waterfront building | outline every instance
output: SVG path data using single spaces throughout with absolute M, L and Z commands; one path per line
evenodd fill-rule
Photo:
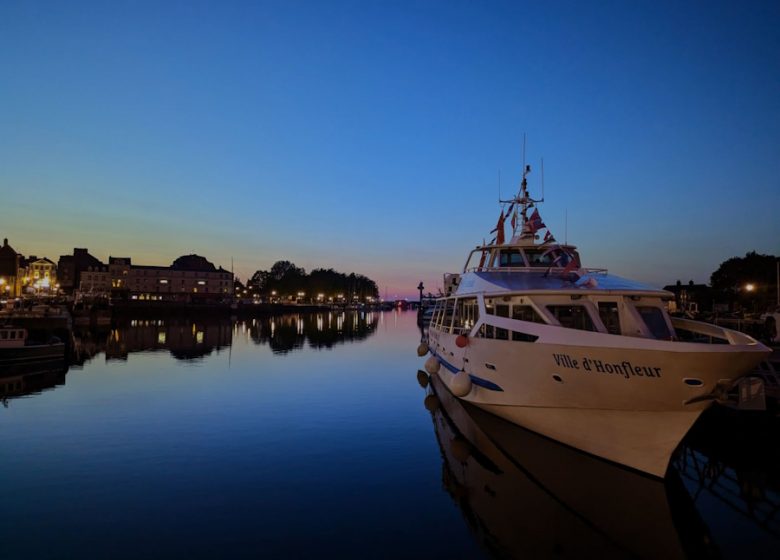
M 169 267 L 132 264 L 131 259 L 126 257 L 109 257 L 110 287 L 113 296 L 121 299 L 184 302 L 219 302 L 231 298 L 233 294 L 233 274 L 221 267 L 217 267 L 202 256 L 192 254 L 177 258 Z
M 71 293 L 75 290 L 81 288 L 81 274 L 86 271 L 91 272 L 99 271 L 106 266 L 98 259 L 90 254 L 86 248 L 74 248 L 73 255 L 62 255 L 57 263 L 58 281 L 61 290 L 67 293 Z M 90 277 L 90 281 L 94 282 L 94 278 Z
M 102 264 L 98 266 L 88 266 L 86 270 L 81 271 L 80 275 L 79 290 L 82 294 L 87 294 L 105 296 L 109 296 L 111 292 L 112 279 L 109 267 Z
M 30 293 L 49 293 L 56 292 L 57 288 L 56 263 L 45 257 L 39 258 L 36 256 L 20 259 L 20 274 L 23 278 L 24 291 Z
M 712 288 L 705 284 L 695 284 L 691 279 L 687 284 L 683 284 L 679 279 L 676 284 L 664 286 L 664 290 L 673 293 L 675 297 L 673 311 L 692 313 L 709 312 L 713 306 L 713 297 Z
M 21 294 L 23 276 L 19 273 L 21 256 L 9 245 L 7 238 L 4 238 L 2 247 L 0 247 L 0 298 L 17 297 Z

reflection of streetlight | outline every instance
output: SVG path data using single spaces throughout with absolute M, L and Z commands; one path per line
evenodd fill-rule
M 755 285 L 751 283 L 747 283 L 745 286 L 745 290 L 748 292 L 753 292 L 755 289 Z

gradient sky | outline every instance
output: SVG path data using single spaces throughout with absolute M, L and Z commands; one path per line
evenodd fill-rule
M 309 269 L 322 266 L 363 273 L 377 280 L 384 295 L 413 294 L 420 279 L 431 289 L 441 285 L 441 273 L 460 269 L 469 249 L 489 236 L 497 217 L 498 171 L 505 196 L 517 188 L 521 172 L 523 134 L 527 133 L 531 193 L 539 195 L 539 159 L 544 157 L 546 192 L 541 214 L 558 239 L 563 239 L 568 211 L 568 241 L 579 246 L 585 263 L 660 286 L 676 280 L 706 282 L 722 260 L 751 251 L 780 254 L 780 4 L 776 2 L 296 2 L 4 2 L 0 3 L 0 232 L 20 253 L 57 257 L 81 246 L 105 261 L 109 255 L 130 256 L 142 264 L 168 264 L 180 254 L 196 252 L 229 269 L 232 256 L 240 279 L 283 258 Z

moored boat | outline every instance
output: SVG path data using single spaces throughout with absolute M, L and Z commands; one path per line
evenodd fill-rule
M 528 195 L 526 166 L 518 195 L 503 202 L 495 239 L 472 250 L 461 274 L 445 274 L 445 297 L 438 300 L 428 332 L 428 372 L 440 371 L 444 384 L 456 396 L 508 420 L 583 451 L 658 477 L 664 477 L 673 451 L 704 409 L 725 397 L 731 386 L 769 355 L 769 349 L 746 334 L 697 321 L 670 317 L 665 304 L 673 294 L 596 269 L 583 267 L 575 246 L 558 243 L 540 217 L 536 201 Z M 504 220 L 511 220 L 512 238 L 504 242 Z
M 26 329 L 9 325 L 0 326 L 0 373 L 8 373 L 20 367 L 32 364 L 38 365 L 49 363 L 58 363 L 63 361 L 65 356 L 65 345 L 59 338 L 51 337 L 44 343 L 37 343 L 28 339 L 28 333 Z

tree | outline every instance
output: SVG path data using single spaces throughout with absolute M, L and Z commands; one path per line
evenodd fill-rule
M 716 294 L 716 298 L 729 303 L 736 303 L 755 311 L 762 311 L 775 302 L 777 289 L 776 270 L 777 256 L 760 254 L 753 251 L 748 253 L 743 257 L 734 257 L 723 262 L 711 276 L 711 285 Z

